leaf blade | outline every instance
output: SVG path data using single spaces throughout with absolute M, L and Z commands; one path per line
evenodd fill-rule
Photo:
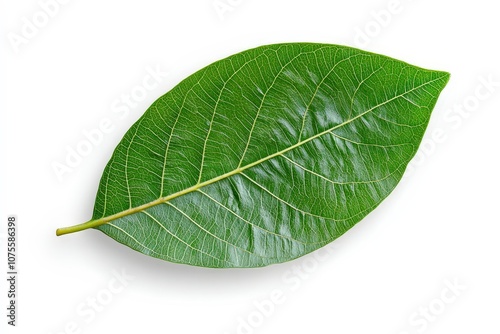
M 105 219 L 129 210 L 133 211 L 97 228 L 116 240 L 146 254 L 174 262 L 213 267 L 254 267 L 290 260 L 314 250 L 337 238 L 371 211 L 394 189 L 420 141 L 439 93 L 448 80 L 448 73 L 424 70 L 390 58 L 342 46 L 298 43 L 266 46 L 246 51 L 212 64 L 190 76 L 154 103 L 124 137 L 104 171 L 97 197 L 93 220 Z

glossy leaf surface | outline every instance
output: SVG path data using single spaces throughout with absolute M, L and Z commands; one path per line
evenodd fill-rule
M 344 233 L 376 207 L 398 184 L 407 165 L 416 152 L 439 94 L 448 81 L 449 73 L 422 69 L 391 58 L 343 46 L 301 43 L 265 46 L 245 51 L 214 63 L 191 75 L 155 102 L 124 136 L 104 171 L 97 196 L 92 222 L 99 222 L 98 228 L 112 238 L 144 254 L 174 262 L 207 267 L 257 267 L 291 260 L 324 246 Z

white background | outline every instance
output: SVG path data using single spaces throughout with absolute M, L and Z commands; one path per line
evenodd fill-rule
M 0 75 L 1 88 L 0 111 L 2 254 L 5 254 L 5 222 L 8 214 L 19 216 L 19 291 L 18 328 L 6 326 L 6 280 L 1 278 L 1 323 L 11 333 L 289 333 L 499 333 L 500 295 L 499 159 L 500 49 L 498 41 L 500 22 L 495 2 L 486 0 L 464 1 L 401 0 L 394 5 L 390 0 L 341 1 L 273 1 L 255 0 L 151 1 L 63 1 L 45 23 L 40 1 L 0 1 L 1 40 Z M 91 217 L 94 197 L 103 168 L 123 134 L 156 98 L 170 89 L 183 78 L 211 62 L 240 51 L 264 44 L 295 41 L 322 42 L 354 46 L 400 59 L 422 67 L 449 71 L 452 75 L 437 104 L 421 149 L 400 185 L 382 205 L 322 253 L 262 269 L 214 270 L 173 264 L 142 255 L 93 230 L 56 238 L 55 228 L 85 222 Z M 113 127 L 91 148 L 91 152 L 59 179 L 54 171 L 54 162 L 65 164 L 68 152 L 87 140 L 83 132 L 95 129 L 107 118 Z M 127 115 L 113 112 L 123 95 L 140 92 L 143 81 L 155 67 L 166 72 Z M 135 277 L 121 284 L 113 278 L 116 271 Z M 41 26 L 25 37 L 27 20 Z M 100 311 L 92 311 L 90 303 L 95 297 Z M 273 303 L 270 297 L 281 292 L 283 296 Z M 266 305 L 264 312 L 255 303 Z

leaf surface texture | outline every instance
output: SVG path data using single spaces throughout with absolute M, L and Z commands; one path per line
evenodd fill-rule
M 416 152 L 439 94 L 448 81 L 449 73 L 422 69 L 388 57 L 338 45 L 293 43 L 264 46 L 245 51 L 216 62 L 191 75 L 157 100 L 130 129 L 116 148 L 102 176 L 92 219 L 97 221 L 120 215 L 97 228 L 114 239 L 142 253 L 173 262 L 208 267 L 257 267 L 291 260 L 324 246 L 344 233 L 376 207 L 398 184 L 407 165 Z

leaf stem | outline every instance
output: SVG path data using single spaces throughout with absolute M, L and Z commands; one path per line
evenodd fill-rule
M 56 235 L 59 236 L 72 233 L 81 231 L 90 228 L 99 226 L 104 224 L 108 222 L 101 220 L 103 219 L 98 219 L 100 220 L 91 220 L 87 222 L 80 224 L 72 226 L 60 228 L 59 227 L 56 231 Z

